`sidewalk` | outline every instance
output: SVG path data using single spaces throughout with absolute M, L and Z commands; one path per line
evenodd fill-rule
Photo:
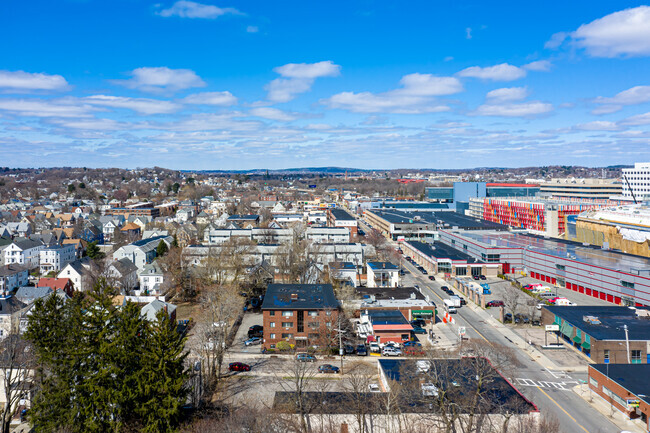
M 594 409 L 599 412 L 617 426 L 620 430 L 639 433 L 645 433 L 647 432 L 645 423 L 639 419 L 632 420 L 615 408 L 612 409 L 610 403 L 605 400 L 600 396 L 590 390 L 588 384 L 581 384 L 572 388 L 572 390 Z

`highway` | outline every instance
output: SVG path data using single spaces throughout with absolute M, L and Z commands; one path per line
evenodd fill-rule
M 492 342 L 514 349 L 515 353 L 520 365 L 516 367 L 514 377 L 508 379 L 528 398 L 539 408 L 542 414 L 554 414 L 559 420 L 563 433 L 609 433 L 620 432 L 619 428 L 603 415 L 590 407 L 584 400 L 572 391 L 572 387 L 578 384 L 580 380 L 586 380 L 586 374 L 547 370 L 500 332 L 491 326 L 476 312 L 464 305 L 454 316 L 456 324 L 447 326 L 454 327 L 455 334 L 458 326 L 466 326 L 466 337 Z M 419 285 L 423 293 L 428 295 L 440 306 L 444 298 L 449 296 L 440 289 L 444 282 L 431 281 L 410 263 L 403 259 L 402 266 L 411 273 L 404 276 Z

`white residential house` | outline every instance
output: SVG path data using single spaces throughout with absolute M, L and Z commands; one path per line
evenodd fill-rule
M 305 232 L 307 240 L 317 243 L 335 243 L 346 244 L 350 242 L 350 230 L 346 227 L 308 227 Z
M 113 260 L 119 260 L 125 258 L 129 259 L 139 270 L 144 269 L 145 265 L 152 263 L 156 256 L 156 249 L 161 241 L 166 242 L 168 249 L 173 242 L 173 237 L 169 236 L 159 236 L 140 240 L 120 248 L 113 253 Z
M 176 212 L 175 218 L 176 222 L 180 223 L 189 221 L 192 217 L 193 215 L 193 211 L 189 209 L 181 209 Z
M 164 280 L 164 275 L 162 270 L 156 261 L 145 266 L 138 274 L 141 294 L 142 293 L 149 295 L 160 295 L 160 290 Z
M 206 225 L 210 223 L 210 217 L 204 210 L 197 215 L 196 223 L 202 225 Z
M 108 267 L 106 273 L 107 280 L 111 283 L 122 288 L 127 292 L 133 289 L 137 286 L 138 277 L 137 276 L 138 268 L 127 258 L 124 258 L 112 261 Z
M 368 262 L 366 266 L 367 268 L 367 287 L 371 288 L 374 287 L 397 287 L 399 284 L 399 268 L 395 265 L 389 262 Z
M 91 261 L 87 257 L 69 263 L 57 274 L 57 278 L 67 278 L 71 280 L 75 291 L 85 291 L 90 289 L 91 279 Z
M 17 264 L 25 266 L 29 269 L 33 269 L 38 268 L 40 260 L 40 251 L 46 247 L 42 242 L 30 239 L 22 238 L 18 238 L 4 250 L 4 265 Z
M 76 259 L 75 245 L 71 244 L 66 244 L 61 246 L 54 246 L 48 247 L 40 251 L 40 271 L 42 275 L 52 271 L 59 271 L 69 263 Z
M 28 306 L 21 302 L 15 296 L 6 296 L 4 297 L 0 297 L 0 339 L 5 339 L 11 332 L 13 328 L 17 332 L 21 313 Z
M 28 285 L 29 272 L 27 268 L 21 265 L 12 264 L 10 265 L 0 266 L 0 295 L 5 295 L 17 288 Z

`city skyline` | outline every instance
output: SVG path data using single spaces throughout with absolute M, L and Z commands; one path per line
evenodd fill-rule
M 332 2 L 325 4 L 201 1 L 118 1 L 108 3 L 72 0 L 59 2 L 32 1 L 4 3 L 0 8 L 0 35 L 7 43 L 2 49 L 0 71 L 0 165 L 13 167 L 68 166 L 113 167 L 161 166 L 174 169 L 220 170 L 333 166 L 369 169 L 426 168 L 515 167 L 564 164 L 590 166 L 628 165 L 650 159 L 650 84 L 645 73 L 650 65 L 650 8 L 638 2 L 583 2 L 530 5 L 508 2 L 495 9 L 481 2 L 388 4 Z

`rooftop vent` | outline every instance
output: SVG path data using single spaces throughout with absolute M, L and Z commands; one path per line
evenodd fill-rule
M 601 323 L 601 321 L 597 318 L 599 317 L 588 315 L 590 316 L 583 316 L 583 321 L 593 325 L 600 325 Z

